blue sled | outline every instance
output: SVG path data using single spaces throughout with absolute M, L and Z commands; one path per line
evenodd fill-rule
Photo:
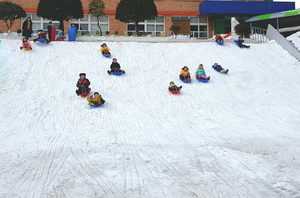
M 37 41 L 42 42 L 46 42 L 46 40 L 44 39 L 37 39 Z
M 205 79 L 200 79 L 202 78 L 198 79 L 199 82 L 208 83 L 209 80 Z
M 111 74 L 118 76 L 122 75 L 122 72 L 112 72 Z
M 191 83 L 191 80 L 187 81 L 189 80 L 183 80 L 180 78 L 180 74 L 179 76 L 180 80 L 185 83 Z
M 224 42 L 215 42 L 220 45 L 224 45 Z
M 89 103 L 90 108 L 92 109 L 93 108 L 97 108 L 102 107 L 103 104 L 97 106 L 91 105 Z
M 111 57 L 111 54 L 102 54 L 104 57 L 109 58 Z
M 245 48 L 245 46 L 240 47 L 238 44 L 238 40 L 234 40 L 234 42 L 237 46 L 241 48 Z

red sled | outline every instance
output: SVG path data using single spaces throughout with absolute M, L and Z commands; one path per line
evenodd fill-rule
M 178 91 L 168 91 L 171 92 L 173 94 L 179 94 L 180 92 L 180 90 L 176 90 Z
M 66 41 L 63 39 L 58 39 L 55 41 Z
M 88 88 L 88 93 L 83 93 L 79 96 L 84 97 L 85 97 L 90 93 L 91 89 L 92 88 Z

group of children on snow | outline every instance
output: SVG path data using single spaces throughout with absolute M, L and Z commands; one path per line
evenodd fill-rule
M 77 82 L 77 84 L 78 90 L 76 90 L 76 94 L 79 95 L 90 92 L 90 87 L 89 89 L 90 83 L 89 79 L 86 78 L 86 74 L 84 73 L 80 73 L 79 76 L 80 77 Z M 94 95 L 94 97 L 88 97 L 87 100 L 88 101 L 90 105 L 94 106 L 98 106 L 105 103 L 105 101 L 98 92 L 95 92 Z
M 49 22 L 48 29 L 48 39 L 47 36 L 42 29 L 38 30 L 38 33 L 37 38 L 33 39 L 34 42 L 41 40 L 43 40 L 48 44 L 51 40 L 51 36 L 52 32 L 51 30 L 53 26 L 52 22 Z M 21 51 L 23 49 L 32 50 L 32 46 L 27 37 L 26 37 L 22 39 L 22 46 L 20 47 Z M 67 38 L 63 35 L 63 31 L 59 31 L 57 35 L 56 36 L 56 40 L 61 40 Z
M 210 76 L 207 76 L 203 66 L 203 64 L 200 64 L 195 73 L 196 80 L 197 79 L 203 79 L 210 80 Z M 179 74 L 180 79 L 183 81 L 189 81 L 191 80 L 190 71 L 189 73 L 189 68 L 186 66 L 184 66 L 181 70 Z M 217 63 L 216 62 L 213 66 L 215 70 L 222 73 L 226 73 L 230 70 L 226 69 L 226 71 L 222 66 Z M 171 81 L 169 87 L 169 91 L 179 91 L 182 87 L 183 86 L 179 86 L 175 85 L 173 81 Z
M 89 80 L 86 78 L 86 74 L 81 72 L 80 77 L 80 78 L 77 83 L 78 90 L 76 90 L 77 95 L 80 95 L 84 93 L 89 93 L 90 88 L 88 88 L 90 84 Z M 109 75 L 113 73 L 120 73 L 118 72 L 125 74 L 125 70 L 121 70 L 121 67 L 116 58 L 113 58 L 113 61 L 110 66 L 110 70 L 107 71 Z M 105 102 L 101 97 L 98 92 L 95 92 L 94 96 L 95 98 L 88 97 L 87 99 L 90 105 L 97 106 L 102 104 Z M 200 64 L 195 73 L 196 80 L 197 79 L 203 79 L 210 80 L 210 76 L 207 76 L 203 66 L 203 64 Z M 180 79 L 183 81 L 190 81 L 191 79 L 189 69 L 186 65 L 181 70 L 179 74 Z M 215 70 L 219 72 L 226 73 L 228 72 L 228 69 L 226 70 L 220 65 L 216 62 L 213 66 Z M 177 91 L 181 90 L 182 86 L 179 86 L 175 85 L 173 81 L 171 81 L 169 87 L 169 91 Z M 106 44 L 107 43 L 103 43 L 101 46 L 100 52 L 105 53 L 109 53 L 110 50 Z M 99 96 L 101 100 L 99 100 L 98 96 Z M 95 104 L 95 101 L 99 101 L 97 102 Z
M 75 91 L 78 96 L 84 94 L 88 94 L 90 91 L 90 87 L 89 89 L 90 83 L 90 81 L 86 78 L 86 74 L 84 73 L 80 73 L 79 76 L 80 77 L 77 82 L 77 85 L 75 85 L 79 88 Z M 98 92 L 94 92 L 94 97 L 91 96 L 87 98 L 87 100 L 91 106 L 97 106 L 101 105 L 105 103 L 105 101 Z M 120 69 L 122 68 L 121 67 L 116 58 L 113 58 L 113 61 L 110 67 L 111 70 L 107 70 L 108 74 L 121 72 L 121 73 L 125 74 L 125 71 Z M 105 46 L 107 45 L 104 42 Z M 100 46 L 104 46 L 103 44 Z
M 241 49 L 243 47 L 250 48 L 250 45 L 244 45 L 243 43 L 244 41 L 242 36 L 239 36 L 238 39 L 238 45 Z M 215 36 L 215 41 L 218 42 L 224 42 L 224 40 L 220 34 L 221 33 L 217 33 Z

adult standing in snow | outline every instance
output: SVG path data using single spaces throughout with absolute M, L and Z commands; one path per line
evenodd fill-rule
M 22 29 L 22 36 L 26 37 L 27 38 L 31 37 L 32 32 L 33 34 L 32 27 L 32 22 L 31 17 L 29 17 L 23 22 Z
M 48 31 L 48 37 L 49 41 L 55 41 L 55 35 L 56 37 L 55 33 L 53 36 L 53 32 L 55 32 L 55 30 L 53 29 L 55 29 L 52 22 L 50 21 L 47 27 Z
M 75 24 L 72 23 L 71 26 L 68 31 L 68 35 L 69 41 L 76 41 L 77 30 L 77 26 L 76 28 Z

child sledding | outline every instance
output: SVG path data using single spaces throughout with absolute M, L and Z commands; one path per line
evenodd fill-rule
M 189 69 L 187 66 L 184 66 L 181 70 L 179 74 L 179 78 L 184 82 L 186 83 L 190 83 L 191 81 L 191 79 Z
M 217 44 L 222 45 L 224 44 L 224 40 L 220 34 L 221 33 L 217 33 L 215 37 L 215 40 Z
M 38 41 L 42 43 L 47 43 L 47 44 L 51 41 L 48 40 L 46 35 L 43 30 L 39 30 L 38 37 L 39 38 L 33 39 L 34 42 Z
M 113 58 L 113 61 L 110 67 L 111 70 L 109 70 L 107 71 L 109 75 L 113 74 L 116 75 L 120 75 L 125 74 L 125 71 L 120 69 L 121 67 L 119 63 L 118 63 L 116 58 Z
M 241 48 L 250 48 L 250 45 L 245 45 L 243 44 L 244 40 L 241 35 L 240 37 L 239 35 L 238 40 L 234 40 L 234 41 L 238 47 L 239 46 Z
M 208 82 L 209 79 L 210 81 L 210 76 L 206 76 L 206 73 L 203 67 L 203 64 L 200 64 L 198 68 L 195 73 L 195 76 L 198 81 L 203 82 Z
M 101 46 L 100 51 L 103 55 L 104 56 L 106 57 L 110 57 L 111 56 L 110 51 L 110 50 L 106 44 L 107 43 L 103 43 Z
M 104 104 L 105 102 L 105 101 L 98 92 L 95 92 L 94 94 L 94 98 L 93 96 L 87 97 L 88 104 L 92 107 L 98 107 Z
M 79 95 L 83 97 L 87 96 L 91 89 L 89 88 L 90 82 L 86 77 L 86 74 L 84 73 L 80 73 L 79 75 L 80 79 L 79 77 L 77 84 L 78 90 L 76 90 L 76 93 L 79 97 Z
M 32 50 L 32 46 L 30 42 L 29 42 L 27 38 L 23 38 L 22 41 L 22 46 L 20 48 L 21 50 L 28 51 Z
M 179 93 L 182 87 L 183 86 L 179 86 L 175 85 L 173 81 L 171 81 L 169 87 L 170 88 L 168 88 L 171 93 Z
M 213 66 L 212 64 L 213 69 L 214 69 L 219 72 L 222 73 L 223 73 L 227 74 L 229 70 L 228 69 L 224 69 L 222 66 L 217 63 L 216 62 Z
M 64 41 L 66 37 L 63 35 L 63 31 L 59 31 L 56 37 L 56 41 Z

